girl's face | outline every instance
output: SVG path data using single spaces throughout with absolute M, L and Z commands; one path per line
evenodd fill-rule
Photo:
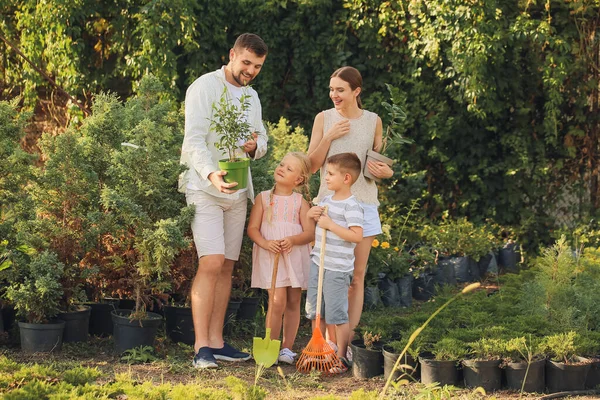
M 355 90 L 352 90 L 349 83 L 338 77 L 334 77 L 330 79 L 330 90 L 329 95 L 332 100 L 334 104 L 335 109 L 348 109 L 346 108 L 357 106 L 357 102 L 356 98 L 360 93 L 361 89 L 357 87 Z
M 275 169 L 274 176 L 275 182 L 281 184 L 294 187 L 298 186 L 303 181 L 302 177 L 301 164 L 299 160 L 292 156 L 285 156 L 284 158 Z

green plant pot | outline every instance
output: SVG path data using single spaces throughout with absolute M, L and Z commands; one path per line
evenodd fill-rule
M 227 171 L 227 173 L 223 178 L 226 183 L 231 183 L 236 182 L 238 183 L 233 189 L 237 190 L 246 188 L 248 181 L 248 175 L 249 159 L 245 158 L 239 161 L 231 162 L 224 160 L 220 160 L 218 163 L 219 168 L 222 170 Z

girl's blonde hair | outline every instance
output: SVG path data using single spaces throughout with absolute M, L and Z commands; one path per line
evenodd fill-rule
M 311 173 L 311 163 L 309 157 L 305 153 L 299 152 L 289 152 L 283 157 L 291 156 L 295 158 L 299 161 L 301 172 L 300 170 L 300 175 L 302 179 L 301 183 L 297 185 L 294 190 L 299 192 L 309 203 L 310 201 L 310 191 L 309 184 Z M 273 208 L 274 203 L 273 200 L 274 192 L 276 184 L 275 183 L 270 191 L 269 197 L 269 201 L 267 205 L 267 220 L 270 224 L 272 222 Z M 297 190 L 300 186 L 302 187 L 301 191 Z

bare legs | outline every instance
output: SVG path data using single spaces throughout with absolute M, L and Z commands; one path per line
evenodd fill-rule
M 223 255 L 208 255 L 200 258 L 199 266 L 191 288 L 192 314 L 195 333 L 195 353 L 202 347 L 220 348 L 224 346 L 223 335 L 223 325 L 231 289 L 231 281 L 234 261 L 225 259 Z
M 272 311 L 270 324 L 271 332 L 271 339 L 279 339 L 282 326 L 283 324 L 283 335 L 282 348 L 292 349 L 297 333 L 300 321 L 300 316 L 301 288 L 282 287 L 284 288 L 276 288 L 274 297 L 272 301 Z
M 353 277 L 348 294 L 348 298 L 349 302 L 348 307 L 349 321 L 348 344 L 354 339 L 354 330 L 359 323 L 362 312 L 364 300 L 364 283 L 368 260 L 372 244 L 375 236 L 371 236 L 365 237 L 357 245 L 354 252 L 355 258 Z

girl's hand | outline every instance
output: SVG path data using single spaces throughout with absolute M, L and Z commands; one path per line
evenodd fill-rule
M 334 140 L 344 136 L 350 131 L 350 122 L 347 120 L 342 120 L 340 121 L 339 121 L 335 124 L 327 131 L 326 135 L 329 139 Z
M 278 240 L 268 240 L 263 247 L 265 249 L 273 253 L 279 253 L 281 252 L 281 248 L 280 241 Z
M 368 161 L 367 166 L 370 173 L 377 178 L 382 179 L 386 179 L 392 177 L 394 173 L 390 166 L 382 162 L 376 161 Z
M 318 221 L 319 217 L 323 214 L 324 207 L 318 206 L 314 206 L 310 208 L 307 214 L 308 217 L 315 220 L 316 221 Z
M 292 240 L 288 237 L 287 237 L 280 240 L 280 244 L 282 251 L 282 253 L 289 253 L 292 249 L 293 245 Z

